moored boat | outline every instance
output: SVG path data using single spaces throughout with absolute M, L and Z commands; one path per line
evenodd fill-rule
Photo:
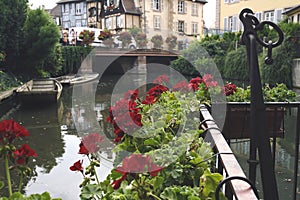
M 62 86 L 60 82 L 54 79 L 35 79 L 29 81 L 21 86 L 16 90 L 18 100 L 22 102 L 23 103 L 37 103 L 41 104 L 46 103 L 52 103 L 57 102 L 60 97 L 62 90 Z

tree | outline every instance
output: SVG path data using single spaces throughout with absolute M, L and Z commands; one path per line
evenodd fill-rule
M 1 0 L 0 3 L 0 51 L 6 53 L 6 64 L 7 70 L 15 70 L 18 63 L 17 62 L 19 59 L 21 48 L 23 44 L 24 34 L 23 28 L 26 18 L 28 9 L 27 0 Z
M 24 29 L 24 45 L 22 49 L 22 54 L 23 66 L 24 66 L 21 70 L 23 73 L 26 72 L 32 73 L 38 75 L 37 71 L 43 70 L 42 66 L 44 62 L 48 55 L 55 51 L 55 47 L 59 40 L 60 36 L 59 29 L 54 22 L 48 13 L 41 9 L 37 9 L 35 10 L 31 10 L 28 12 L 28 16 L 25 22 Z

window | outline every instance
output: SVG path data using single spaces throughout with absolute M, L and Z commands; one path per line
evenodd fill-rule
M 111 19 L 110 18 L 106 18 L 105 21 L 105 28 L 107 29 L 111 29 Z
M 159 11 L 160 9 L 160 0 L 152 0 L 153 2 L 153 10 Z
M 64 13 L 69 13 L 69 4 L 64 4 Z
M 300 23 L 300 14 L 298 14 L 297 17 L 297 22 Z
M 229 0 L 224 0 L 224 3 L 229 3 Z
M 178 21 L 178 32 L 184 32 L 184 21 Z
M 122 26 L 122 22 L 120 14 L 119 16 L 116 16 L 116 28 L 121 28 Z
M 192 34 L 198 34 L 198 23 L 194 22 L 192 22 Z
M 81 3 L 76 3 L 76 15 L 79 15 L 83 13 L 83 4 Z
M 154 16 L 154 29 L 160 29 L 160 16 Z
M 192 16 L 198 16 L 198 4 L 196 3 L 192 3 Z
M 269 12 L 265 12 L 264 15 L 264 20 L 269 21 L 275 22 L 274 21 L 274 11 L 267 11 Z
M 262 20 L 262 13 L 258 12 L 260 13 L 255 13 L 255 17 L 260 21 Z
M 96 11 L 96 7 L 92 7 L 90 8 L 89 9 L 89 17 L 93 17 L 97 15 Z
M 183 7 L 185 7 L 184 3 L 185 5 L 185 2 L 181 0 L 179 0 L 178 3 L 178 13 L 184 13 L 185 8 Z

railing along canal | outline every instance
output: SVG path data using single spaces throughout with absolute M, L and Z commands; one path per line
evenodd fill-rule
M 239 119 L 239 122 L 233 120 L 236 118 L 231 118 L 236 109 L 243 110 L 245 118 L 249 118 L 250 103 L 230 102 L 227 105 L 227 118 L 225 124 L 230 123 L 225 125 L 222 132 L 218 126 L 217 123 L 205 106 L 200 107 L 201 118 L 202 120 L 201 126 L 205 131 L 207 135 L 206 136 L 214 145 L 215 152 L 218 156 L 217 168 L 219 173 L 224 174 L 225 182 L 225 193 L 228 199 L 247 199 L 258 199 L 256 192 L 255 185 L 251 185 L 252 183 L 247 177 L 237 160 L 230 147 L 230 141 L 233 139 L 244 139 L 249 138 L 249 133 L 245 134 L 245 132 L 249 123 L 246 119 Z M 266 110 L 272 110 L 272 118 L 268 121 L 271 126 L 268 130 L 269 137 L 272 144 L 272 153 L 273 167 L 275 167 L 276 151 L 277 147 L 277 138 L 284 138 L 285 132 L 284 116 L 289 113 L 296 113 L 296 127 L 293 133 L 289 134 L 295 134 L 294 166 L 292 182 L 293 184 L 292 192 L 292 199 L 296 200 L 298 191 L 297 184 L 298 184 L 299 150 L 300 128 L 300 102 L 265 102 Z M 241 123 L 244 128 L 240 133 L 240 136 L 234 133 L 236 126 L 241 126 Z M 260 163 L 258 159 L 256 163 Z M 251 175 L 256 177 L 256 174 Z M 241 180 L 234 180 L 239 179 Z
M 205 130 L 205 134 L 206 134 L 205 138 L 209 140 L 214 146 L 215 153 L 218 155 L 217 164 L 218 172 L 225 176 L 225 193 L 228 199 L 232 199 L 234 195 L 235 199 L 242 199 L 240 200 L 247 199 L 251 200 L 254 199 L 258 199 L 255 193 L 255 189 L 251 183 L 246 182 L 248 180 L 237 160 L 222 134 L 222 133 L 215 121 L 208 110 L 205 106 L 201 106 L 200 111 L 202 121 L 200 127 Z M 237 180 L 229 180 L 232 178 Z

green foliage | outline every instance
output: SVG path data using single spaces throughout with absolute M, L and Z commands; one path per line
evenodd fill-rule
M 5 73 L 0 70 L 0 91 L 4 91 L 9 89 L 13 87 L 15 87 L 19 85 L 19 83 L 15 77 L 6 73 Z
M 281 83 L 282 84 L 276 84 L 276 86 L 275 87 L 271 87 L 267 84 L 263 86 L 262 90 L 265 103 L 266 102 L 291 102 L 295 101 L 297 96 L 295 92 L 291 90 L 289 90 L 285 84 Z M 231 95 L 227 96 L 227 100 L 231 102 L 250 102 L 250 87 L 249 85 L 246 89 L 240 88 L 242 87 L 237 87 L 235 92 Z
M 299 49 L 299 41 L 298 39 L 300 31 L 300 24 L 292 23 L 280 22 L 279 26 L 284 33 L 285 38 L 283 43 L 278 47 L 273 50 L 272 57 L 274 61 L 272 65 L 267 65 L 263 62 L 266 55 L 261 55 L 260 64 L 262 71 L 262 78 L 264 83 L 268 83 L 274 85 L 277 83 L 285 83 L 290 89 L 292 86 L 292 75 L 293 59 L 300 56 Z M 277 41 L 276 34 L 273 34 L 272 41 Z
M 63 46 L 61 47 L 62 53 L 62 72 L 63 74 L 67 74 L 71 73 L 76 74 L 81 65 L 82 62 L 89 53 L 91 52 L 92 48 L 93 47 L 87 46 L 88 47 L 80 46 Z
M 154 35 L 151 39 L 152 44 L 153 42 L 153 47 L 158 49 L 162 48 L 163 43 L 163 39 L 161 35 Z
M 24 33 L 23 27 L 26 19 L 28 7 L 27 0 L 1 0 L 0 3 L 0 51 L 5 51 L 7 53 L 6 64 L 5 66 L 7 70 L 14 70 L 17 64 L 18 64 L 19 58 L 21 51 L 23 45 Z
M 59 40 L 60 35 L 58 28 L 48 13 L 41 9 L 37 9 L 35 10 L 30 10 L 24 26 L 24 45 L 22 49 L 23 64 L 19 70 L 20 72 L 30 74 L 37 74 L 37 71 L 43 70 L 41 67 L 47 56 L 55 51 L 55 47 Z
M 21 193 L 17 192 L 15 193 L 13 193 L 9 198 L 5 197 L 0 197 L 0 200 L 62 200 L 59 198 L 51 198 L 50 194 L 47 192 L 45 192 L 41 194 L 33 194 L 29 196 L 22 195 Z
M 233 50 L 227 53 L 225 60 L 225 63 L 223 71 L 223 76 L 226 78 L 224 79 L 229 78 L 235 80 L 247 80 L 249 76 L 248 70 L 247 57 L 246 49 L 243 47 L 241 47 L 236 50 Z
M 196 70 L 202 74 L 209 74 L 216 75 L 215 72 L 216 67 L 214 62 L 206 50 L 202 45 L 201 42 L 196 40 L 196 41 L 193 42 L 189 44 L 188 49 L 183 50 L 182 53 L 182 57 L 188 61 L 189 63 L 193 65 Z
M 200 75 L 198 71 L 197 71 L 195 67 L 184 58 L 180 56 L 179 58 L 171 62 L 170 67 L 171 67 L 181 73 L 181 74 L 193 76 L 198 76 Z
M 138 34 L 142 33 L 142 29 L 138 27 L 134 26 L 134 27 L 129 29 L 128 32 L 136 39 Z

